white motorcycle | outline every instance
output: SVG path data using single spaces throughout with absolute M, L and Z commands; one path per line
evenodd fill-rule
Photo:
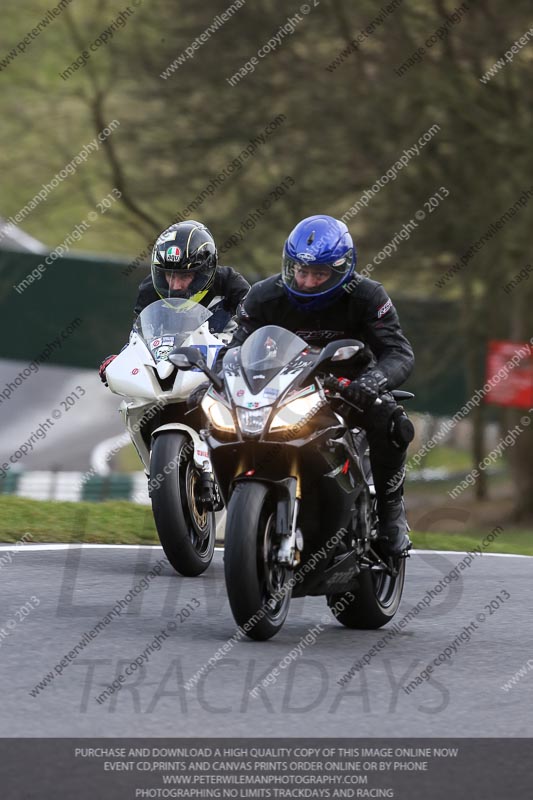
M 110 391 L 128 398 L 121 403 L 120 412 L 149 479 L 149 490 L 155 522 L 161 544 L 170 563 L 183 576 L 196 576 L 205 571 L 213 558 L 216 530 L 215 514 L 223 505 L 213 474 L 208 450 L 196 431 L 201 427 L 201 413 L 198 407 L 188 412 L 186 400 L 205 379 L 200 369 L 181 370 L 167 359 L 174 347 L 191 346 L 199 349 L 209 366 L 213 366 L 219 350 L 231 339 L 231 332 L 212 334 L 207 323 L 213 312 L 203 306 L 188 300 L 166 299 L 155 302 L 143 310 L 135 322 L 129 343 L 107 368 L 106 375 Z

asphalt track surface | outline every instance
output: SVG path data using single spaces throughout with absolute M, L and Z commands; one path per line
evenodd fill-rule
M 299 644 L 326 611 L 325 598 L 294 599 L 284 630 L 269 642 L 237 641 L 215 669 L 187 691 L 185 684 L 235 632 L 223 581 L 222 552 L 218 550 L 208 571 L 198 578 L 179 578 L 157 547 L 28 545 L 13 552 L 9 563 L 6 544 L 0 550 L 2 609 L 0 639 L 2 709 L 0 735 L 17 737 L 160 736 L 428 736 L 525 737 L 533 735 L 530 699 L 533 674 L 527 674 L 507 693 L 500 687 L 532 657 L 530 585 L 533 575 L 533 558 L 481 555 L 422 612 L 407 624 L 343 688 L 336 681 L 387 632 L 387 627 L 377 631 L 349 631 L 332 618 L 314 640 L 280 670 L 278 679 L 254 699 L 249 692 Z M 399 621 L 465 554 L 418 552 L 410 557 L 404 596 L 395 621 Z M 58 675 L 54 668 L 63 658 L 161 560 L 160 573 L 116 615 Z M 409 695 L 402 689 L 481 613 L 487 618 L 453 656 Z M 111 697 L 99 704 L 95 698 L 143 652 L 162 629 L 168 633 L 142 666 Z M 511 594 L 492 614 L 485 608 L 496 595 Z M 30 693 L 48 673 L 56 676 L 33 697 Z M 195 608 L 185 620 L 187 604 Z

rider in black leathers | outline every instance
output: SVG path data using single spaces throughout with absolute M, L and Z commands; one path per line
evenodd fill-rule
M 403 383 L 412 371 L 414 363 L 413 351 L 400 326 L 396 311 L 382 284 L 355 273 L 355 247 L 344 223 L 327 216 L 314 216 L 300 222 L 289 236 L 284 248 L 282 274 L 270 277 L 254 285 L 239 308 L 237 317 L 239 326 L 232 339 L 231 347 L 242 344 L 253 331 L 264 325 L 275 324 L 294 332 L 310 344 L 324 347 L 328 342 L 344 338 L 355 338 L 367 344 L 375 357 L 363 374 L 357 377 L 344 367 L 344 377 L 353 378 L 343 395 L 359 408 L 349 418 L 350 426 L 364 428 L 368 438 L 371 465 L 375 484 L 379 521 L 378 535 L 382 549 L 388 555 L 397 555 L 410 547 L 403 497 L 406 451 L 415 431 L 405 412 L 388 392 Z M 382 403 L 374 404 L 379 395 Z
M 168 297 L 190 299 L 209 308 L 213 312 L 208 324 L 212 332 L 221 332 L 231 319 L 250 287 L 249 283 L 231 267 L 218 265 L 217 249 L 210 231 L 201 223 L 190 220 L 174 224 L 160 234 L 153 248 L 151 263 L 151 273 L 140 284 L 134 310 L 135 318 L 146 307 L 152 303 Z M 116 355 L 105 358 L 99 369 L 100 378 L 105 383 L 105 371 Z

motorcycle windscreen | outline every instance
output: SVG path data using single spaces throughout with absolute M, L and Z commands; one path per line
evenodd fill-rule
M 157 301 L 145 307 L 135 322 L 133 329 L 143 340 L 157 362 L 165 357 L 173 347 L 181 345 L 192 332 L 196 330 L 212 316 L 212 312 L 203 306 L 192 301 L 178 298 L 171 298 Z
M 252 333 L 246 340 L 240 350 L 240 362 L 247 383 L 252 393 L 256 394 L 272 381 L 276 374 L 286 367 L 304 350 L 308 348 L 307 343 L 295 334 L 281 327 L 270 325 L 261 328 Z

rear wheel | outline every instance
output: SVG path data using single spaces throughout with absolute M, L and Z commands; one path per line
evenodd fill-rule
M 193 459 L 193 443 L 187 435 L 174 431 L 167 431 L 158 435 L 153 442 L 150 463 L 150 478 L 152 509 L 157 530 L 165 555 L 176 571 L 185 576 L 197 576 L 204 572 L 212 561 L 215 544 L 216 526 L 214 513 L 207 510 L 198 498 L 199 475 Z
M 334 595 L 328 596 L 328 605 L 333 606 L 344 598 L 343 609 L 334 614 L 337 620 L 346 627 L 357 629 L 376 629 L 382 627 L 394 617 L 401 601 L 405 575 L 405 558 L 401 558 L 398 568 L 398 573 L 394 578 L 383 572 L 362 571 L 358 579 L 359 587 L 351 592 L 354 599 L 349 600 L 347 595 Z
M 405 569 L 406 561 L 404 557 L 391 560 L 382 557 L 375 539 L 372 548 L 383 561 L 392 566 L 390 571 L 383 570 L 377 559 L 372 558 L 374 568 L 364 568 L 357 578 L 358 586 L 351 591 L 352 600 L 346 594 L 328 595 L 327 600 L 337 620 L 346 627 L 357 629 L 377 629 L 389 622 L 397 612 L 402 596 L 405 578 Z M 374 537 L 377 527 L 377 516 L 375 502 L 365 505 L 368 510 L 366 519 L 360 519 L 360 524 L 367 525 Z M 338 612 L 333 611 L 334 604 L 338 604 Z
M 266 640 L 275 635 L 283 625 L 289 609 L 291 593 L 289 581 L 292 571 L 277 564 L 274 558 L 276 547 L 275 535 L 276 497 L 269 486 L 258 482 L 251 481 L 238 484 L 229 501 L 226 521 L 224 566 L 226 586 L 231 609 L 235 620 L 250 638 L 257 640 Z

